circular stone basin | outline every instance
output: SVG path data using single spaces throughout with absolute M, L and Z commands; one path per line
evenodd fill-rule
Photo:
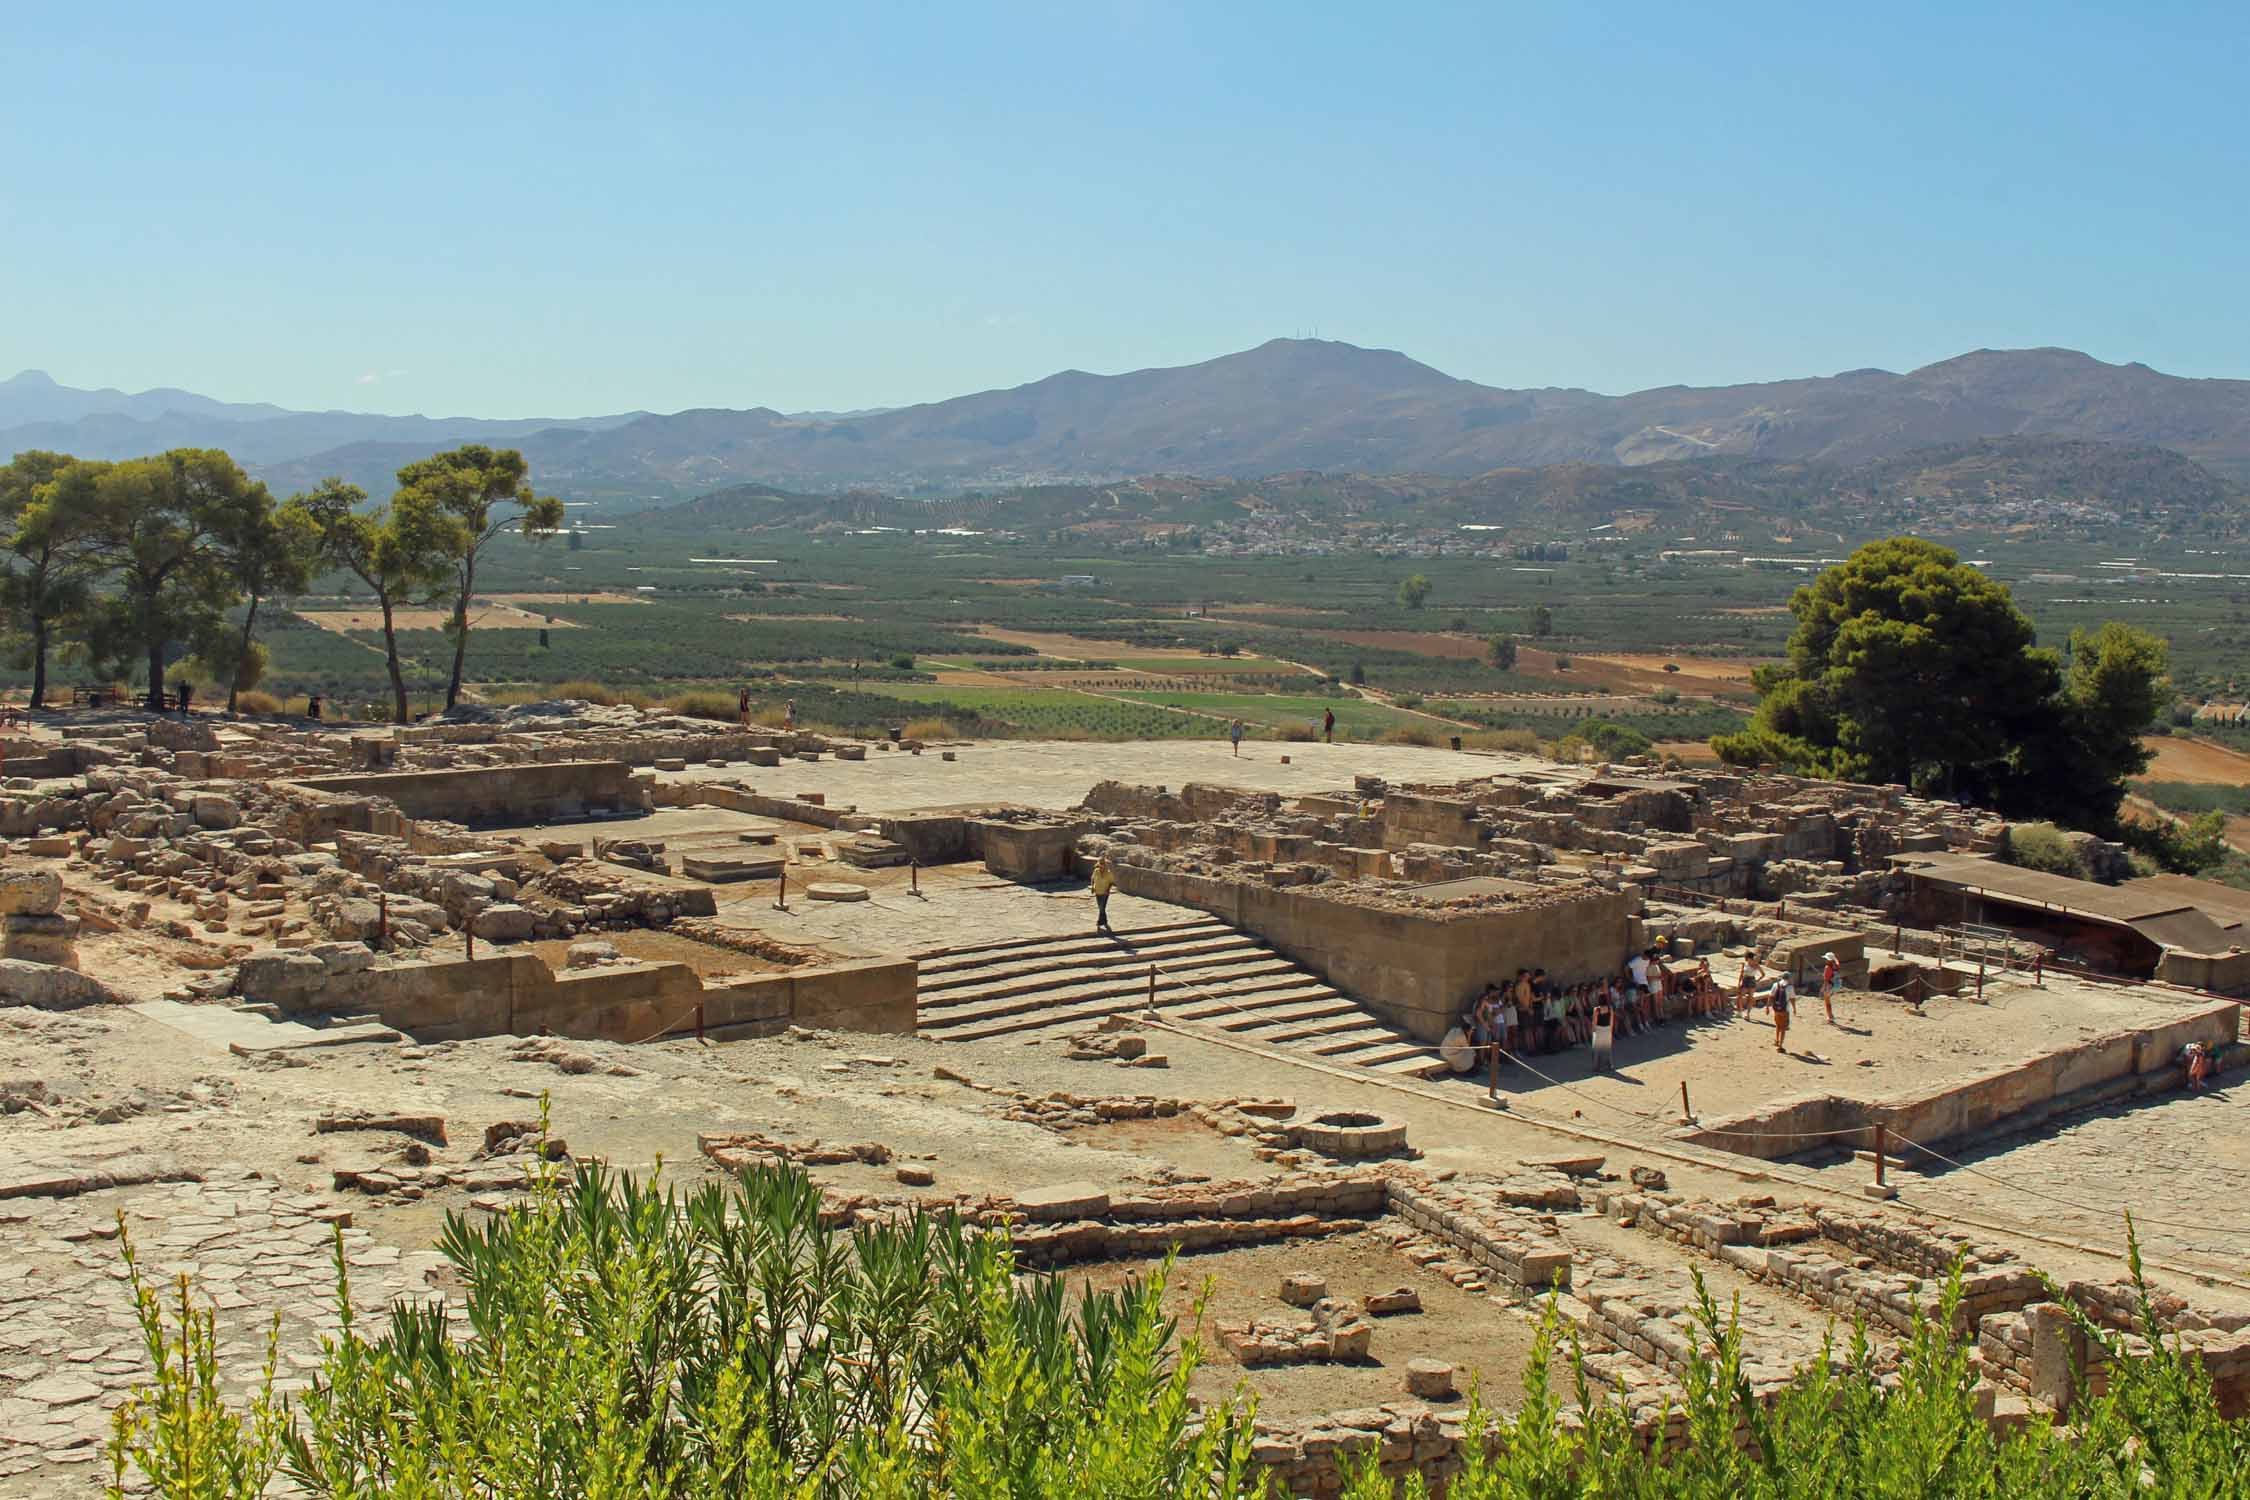
M 866 901 L 871 896 L 868 887 L 842 882 L 814 882 L 807 887 L 807 895 L 814 900 L 842 902 Z
M 1406 1148 L 1406 1124 L 1371 1112 L 1344 1110 L 1317 1113 L 1296 1128 L 1298 1144 L 1335 1159 L 1347 1160 L 1395 1155 Z

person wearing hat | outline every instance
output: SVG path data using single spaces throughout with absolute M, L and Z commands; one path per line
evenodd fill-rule
M 1833 998 L 1840 985 L 1840 964 L 1836 954 L 1831 950 L 1823 954 L 1823 967 L 1821 977 L 1821 991 L 1827 1023 L 1833 1026 L 1837 1024 L 1833 1009 Z

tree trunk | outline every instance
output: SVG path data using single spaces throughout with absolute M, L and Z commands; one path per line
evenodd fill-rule
M 393 619 L 393 601 L 386 595 L 381 599 L 387 668 L 393 689 L 395 706 L 395 723 L 402 725 L 409 723 L 409 707 L 398 656 Z
M 47 654 L 48 650 L 49 622 L 44 614 L 35 614 L 32 620 L 33 676 L 29 705 L 34 711 L 45 707 Z
M 259 595 L 251 593 L 249 603 L 229 683 L 226 711 L 230 718 L 236 714 L 241 677 L 253 636 L 254 625 L 260 602 Z
M 147 706 L 149 712 L 162 714 L 166 709 L 163 652 L 163 642 L 160 637 L 151 640 L 147 643 L 149 684 Z
M 474 582 L 474 551 L 463 560 L 462 589 L 457 601 L 454 616 L 455 649 L 445 704 L 448 712 L 456 706 L 460 695 L 465 664 L 466 639 L 468 632 L 468 613 Z

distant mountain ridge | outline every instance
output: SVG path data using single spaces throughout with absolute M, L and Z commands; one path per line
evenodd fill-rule
M 1029 533 L 1072 532 L 1094 539 L 1152 541 L 1173 529 L 1280 525 L 1298 538 L 1336 540 L 1357 529 L 1445 532 L 1468 528 L 1535 536 L 1662 527 L 1659 533 L 1858 535 L 1899 523 L 1934 531 L 2024 529 L 2052 535 L 2169 535 L 2231 540 L 2250 532 L 2250 495 L 2175 452 L 2153 446 L 2026 437 L 1977 439 L 1854 464 L 1732 456 L 1664 460 L 1630 467 L 1580 462 L 1497 468 L 1467 477 L 1427 474 L 1364 475 L 1302 470 L 1244 479 L 1167 474 L 1107 482 L 1052 483 L 997 489 L 936 503 L 872 491 L 812 494 L 760 483 L 733 486 L 641 514 L 635 528 L 680 536 L 868 527 L 919 528 L 958 526 Z
M 2250 380 L 2187 379 L 2062 349 L 1979 350 L 1902 374 L 1879 370 L 1729 387 L 1664 387 L 1613 397 L 1577 389 L 1503 389 L 1458 379 L 1396 352 L 1327 341 L 1280 339 L 1202 363 L 1103 376 L 1068 370 L 1021 386 L 902 408 L 843 414 L 714 409 L 543 422 L 304 413 L 212 402 L 185 392 L 72 392 L 31 374 L 0 384 L 0 453 L 38 446 L 109 457 L 195 442 L 227 447 L 279 487 L 295 488 L 337 472 L 381 492 L 398 466 L 454 441 L 502 441 L 523 448 L 541 485 L 570 497 L 651 503 L 754 481 L 809 493 L 864 488 L 928 495 L 1055 481 L 1100 481 L 1161 472 L 1237 478 L 1291 471 L 1458 476 L 1576 464 L 1631 468 L 1718 457 L 1850 467 L 1983 439 L 2045 438 L 2168 449 L 2239 485 L 2250 482 Z

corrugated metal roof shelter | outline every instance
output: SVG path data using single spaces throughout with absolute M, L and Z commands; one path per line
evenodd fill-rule
M 2129 929 L 2161 947 L 2197 954 L 2224 953 L 2243 941 L 2244 932 L 2232 929 L 2250 912 L 2250 894 L 2190 881 L 2188 885 L 2223 891 L 2240 900 L 2240 910 L 2209 911 L 2202 905 L 2201 892 L 2183 892 L 2173 877 L 2136 880 L 2114 886 L 2008 865 L 1985 857 L 1954 853 L 1894 856 L 1893 864 L 1917 879 L 1988 901 Z

